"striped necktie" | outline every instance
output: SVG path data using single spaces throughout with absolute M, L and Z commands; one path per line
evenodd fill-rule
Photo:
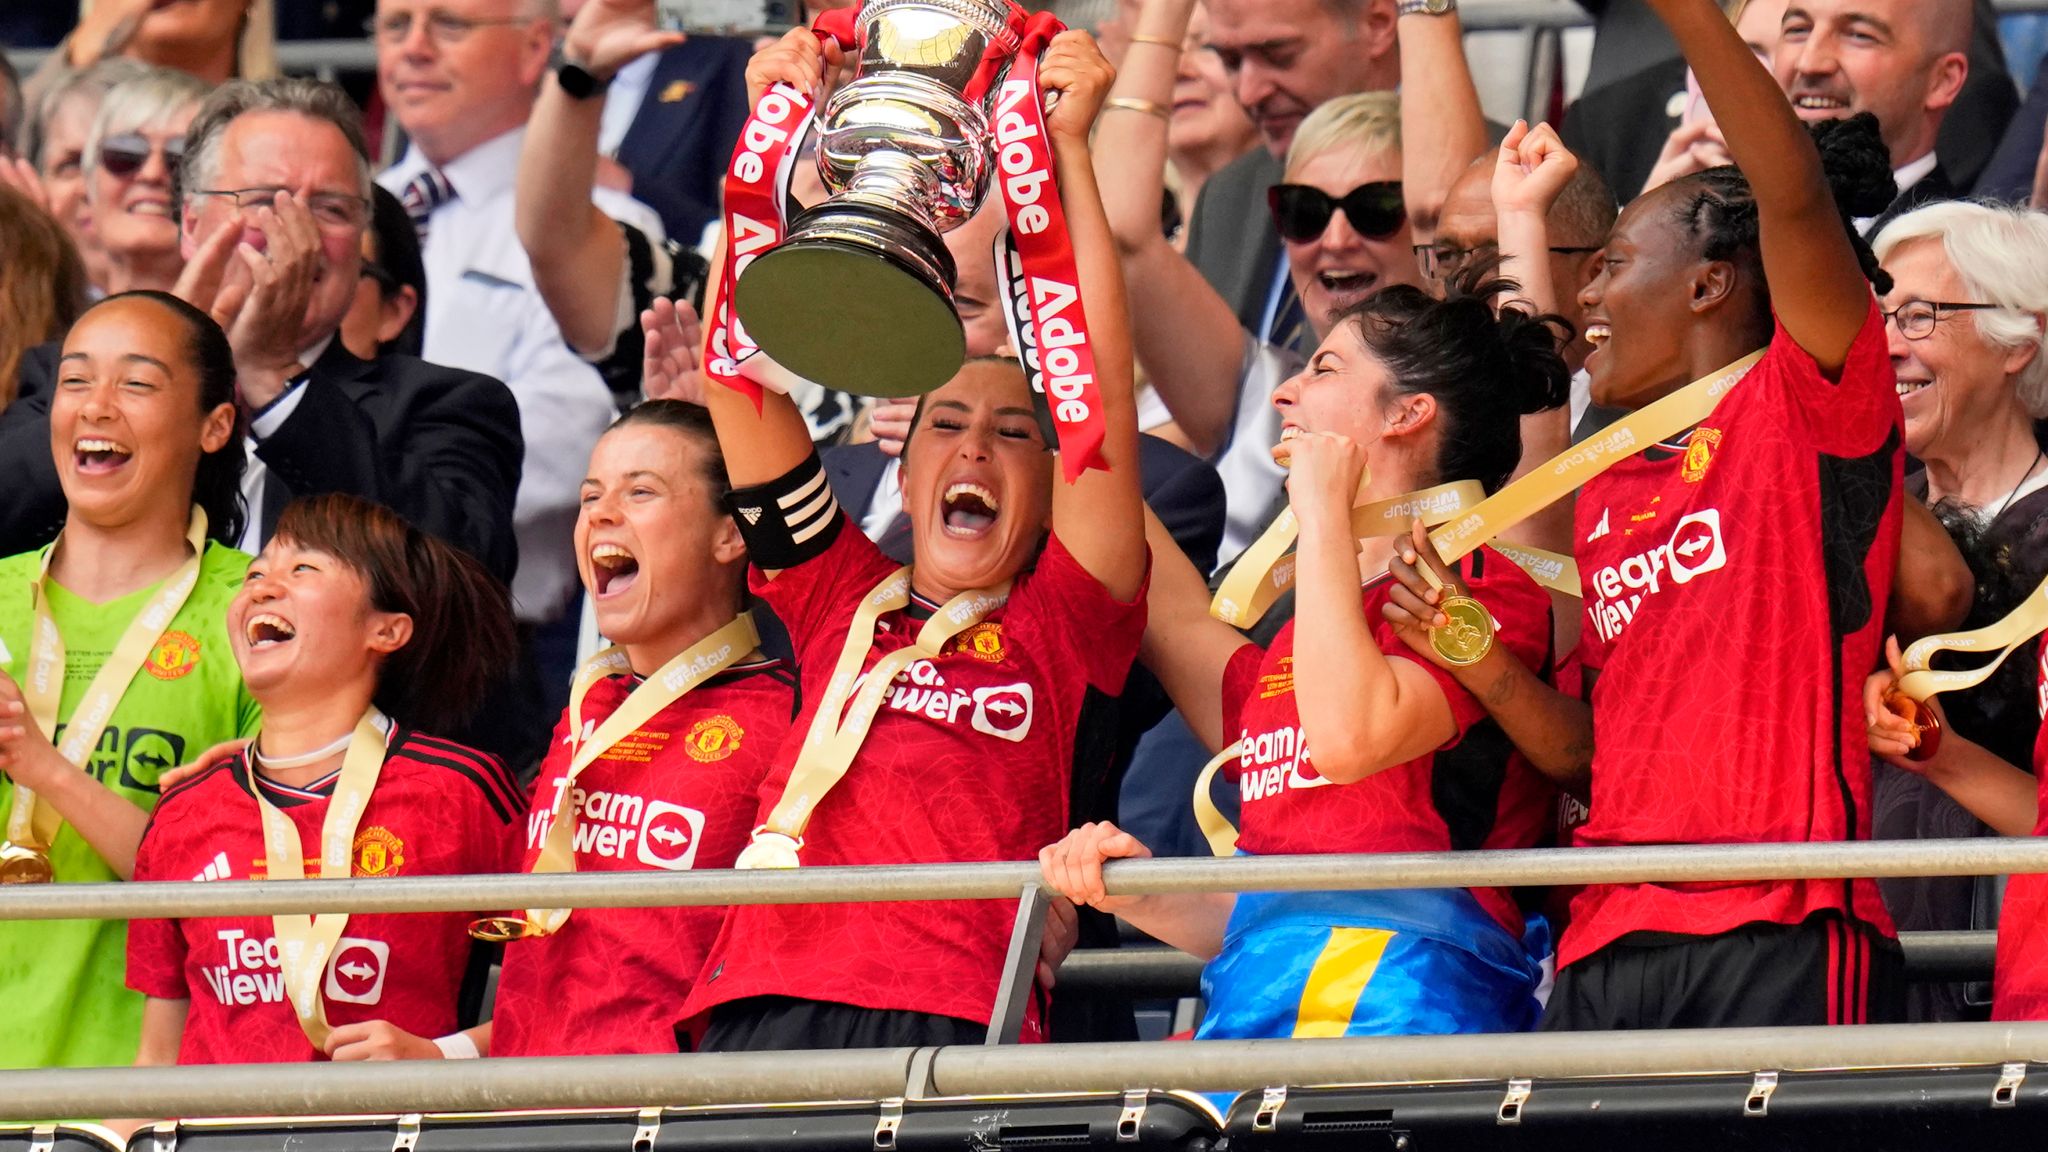
M 1281 294 L 1276 306 L 1266 342 L 1275 347 L 1292 350 L 1305 356 L 1311 354 L 1315 347 L 1313 334 L 1306 322 L 1305 310 L 1295 288 L 1292 277 L 1283 266 L 1279 272 Z
M 414 227 L 423 251 L 427 243 L 430 219 L 435 209 L 455 198 L 455 192 L 445 176 L 438 169 L 428 168 L 417 175 L 405 185 L 401 195 L 401 202 Z

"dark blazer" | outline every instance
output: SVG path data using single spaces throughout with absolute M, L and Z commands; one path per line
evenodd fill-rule
M 359 360 L 336 339 L 315 364 L 298 406 L 280 428 L 258 446 L 256 454 L 268 468 L 263 507 L 249 509 L 267 537 L 283 505 L 293 496 L 344 491 L 386 504 L 423 531 L 470 551 L 502 580 L 509 581 L 518 560 L 511 519 L 524 454 L 517 407 L 508 389 L 495 379 L 396 354 L 369 361 Z M 0 415 L 0 555 L 40 548 L 61 529 L 65 506 L 50 449 L 49 403 L 58 345 L 35 348 L 24 366 L 23 397 Z
M 1261 145 L 1215 173 L 1203 186 L 1190 217 L 1186 256 L 1238 315 L 1242 328 L 1255 334 L 1260 330 L 1282 248 L 1266 202 L 1266 188 L 1284 179 L 1284 165 Z
M 1886 210 L 1874 218 L 1864 235 L 1873 241 L 1888 223 L 1902 215 L 1927 204 L 1956 199 L 1963 194 L 1950 179 L 1942 162 L 1937 161 L 1936 166 L 1924 177 L 1900 193 Z
M 743 74 L 752 50 L 746 39 L 693 35 L 688 41 L 659 55 L 646 95 L 619 148 L 616 159 L 633 175 L 633 196 L 653 208 L 661 218 L 670 239 L 687 248 L 694 246 L 708 223 L 718 215 L 722 180 L 748 112 Z
M 1639 0 L 1580 0 L 1581 6 L 1596 14 L 1598 24 L 1592 68 L 1584 93 L 1566 114 L 1563 138 L 1568 148 L 1595 166 L 1624 205 L 1638 194 L 1678 117 L 1668 102 L 1685 91 L 1685 66 L 1667 29 Z M 1959 190 L 1971 187 L 1985 168 L 2020 103 L 1997 36 L 1997 13 L 1990 0 L 1976 0 L 1975 32 L 1969 52 L 1969 77 L 1938 131 L 1937 150 Z M 2028 171 L 2041 143 L 2037 120 Z
M 1216 471 L 1199 458 L 1156 436 L 1140 435 L 1139 467 L 1146 501 L 1200 572 L 1213 569 L 1224 529 L 1225 493 Z M 827 448 L 822 457 L 829 482 L 842 508 L 858 523 L 866 516 L 889 459 L 873 442 Z M 900 563 L 908 563 L 909 537 L 893 532 L 884 535 L 885 550 Z

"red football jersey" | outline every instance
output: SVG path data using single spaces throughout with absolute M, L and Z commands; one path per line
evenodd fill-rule
M 788 734 L 795 705 L 793 673 L 777 661 L 763 661 L 730 669 L 676 701 L 591 763 L 576 780 L 576 869 L 582 872 L 731 867 L 755 823 L 758 792 L 772 758 Z M 497 990 L 491 1056 L 677 1052 L 682 1008 L 726 911 L 719 907 L 682 908 L 592 908 L 575 910 L 559 933 L 507 944 Z M 566 713 L 539 773 L 526 824 L 525 869 L 538 858 L 574 752 Z M 618 708 L 641 681 L 617 675 L 592 685 L 583 704 L 585 735 Z
M 312 1047 L 287 1001 L 270 916 L 133 921 L 128 942 L 128 986 L 153 998 L 191 1000 L 178 1063 L 294 1062 L 326 1058 Z M 380 777 L 357 829 L 353 850 L 355 877 L 475 874 L 509 871 L 516 863 L 523 797 L 498 761 L 488 755 L 400 727 L 394 731 Z M 331 1025 L 383 1020 L 416 1035 L 435 1038 L 456 1030 L 458 997 L 470 956 L 469 913 L 351 915 L 322 984 L 327 1017 Z M 154 812 L 138 851 L 135 880 L 264 879 L 266 850 L 255 794 L 256 786 L 298 826 L 308 863 L 318 859 L 321 829 L 337 773 L 302 791 L 252 776 L 245 757 L 237 757 L 182 783 L 166 794 Z
M 1293 642 L 1297 620 L 1287 622 L 1266 651 L 1250 643 L 1239 649 L 1226 668 L 1222 693 L 1224 733 L 1237 733 L 1244 743 L 1237 763 L 1224 769 L 1238 783 L 1241 805 L 1240 849 L 1258 855 L 1397 852 L 1530 847 L 1542 842 L 1553 814 L 1554 792 L 1491 724 L 1483 707 L 1446 672 L 1415 654 L 1381 615 L 1393 581 L 1385 574 L 1363 587 L 1364 609 L 1381 651 L 1421 667 L 1438 683 L 1452 709 L 1458 735 L 1437 751 L 1352 783 L 1333 786 L 1312 767 L 1294 693 Z M 1549 595 L 1510 560 L 1487 548 L 1461 563 L 1461 581 L 1496 620 L 1496 639 L 1534 670 L 1550 663 L 1551 613 Z M 1485 908 L 1513 934 L 1522 932 L 1521 913 L 1505 889 L 1473 890 Z M 1466 741 L 1467 734 L 1484 723 L 1488 738 Z
M 1999 1020 L 2048 1020 L 2048 876 L 2035 874 L 2011 876 L 2004 898 L 1999 924 L 1994 980 L 1993 1018 Z M 2036 739 L 2032 765 L 2039 790 L 2039 808 L 2035 836 L 2048 836 L 2048 724 L 2043 725 Z M 2038 705 L 2042 716 L 2048 719 L 2048 642 L 2041 645 Z
M 1580 655 L 1590 676 L 1595 742 L 1589 818 L 1575 839 L 1589 845 L 1863 840 L 1870 833 L 1870 776 L 1861 705 L 1862 681 L 1876 663 L 1899 544 L 1903 424 L 1882 319 L 1874 302 L 1834 384 L 1780 326 L 1763 358 L 1681 445 L 1652 447 L 1593 480 L 1577 497 L 1576 528 L 1586 619 Z M 1872 881 L 1590 885 L 1575 898 L 1559 957 L 1567 965 L 1636 930 L 1709 936 L 1751 922 L 1797 923 L 1823 909 L 1847 910 L 1889 934 L 1893 929 Z
M 1009 602 L 947 643 L 936 658 L 915 660 L 898 676 L 852 765 L 808 822 L 802 859 L 807 866 L 1028 860 L 1067 832 L 1069 787 L 1077 724 L 1087 690 L 1120 693 L 1145 624 L 1143 591 L 1132 603 L 1119 603 L 1054 538 L 1048 542 L 1034 570 L 1017 576 Z M 955 901 L 733 907 L 688 1006 L 692 1015 L 743 997 L 778 995 L 987 1022 L 1016 912 L 1014 901 Z M 848 520 L 826 553 L 766 580 L 756 571 L 752 585 L 790 629 L 800 671 L 803 709 L 761 790 L 760 820 L 778 800 L 863 597 L 896 567 Z M 914 600 L 911 609 L 883 614 L 864 667 L 909 644 L 935 606 Z

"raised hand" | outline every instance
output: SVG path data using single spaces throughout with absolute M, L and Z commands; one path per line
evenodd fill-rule
M 1152 857 L 1150 851 L 1134 837 L 1106 821 L 1088 823 L 1070 832 L 1061 840 L 1042 849 L 1039 857 L 1044 880 L 1057 894 L 1076 904 L 1084 904 L 1102 911 L 1115 913 L 1137 903 L 1141 897 L 1108 896 L 1102 878 L 1102 865 L 1110 859 L 1144 859 Z
M 1894 711 L 1887 698 L 1904 674 L 1901 650 L 1896 635 L 1887 638 L 1885 651 L 1888 667 L 1872 674 L 1866 681 L 1864 694 L 1868 745 L 1871 751 L 1897 767 L 1919 774 L 1927 772 L 1933 758 L 1918 761 L 1907 758 L 1920 744 L 1920 733 L 1913 720 Z M 1946 718 L 1936 701 L 1931 698 L 1919 703 L 1919 707 L 1931 710 L 1936 720 L 1945 728 Z
M 1411 649 L 1439 667 L 1452 668 L 1431 642 L 1429 634 L 1432 628 L 1448 625 L 1448 617 L 1437 608 L 1445 594 L 1442 589 L 1455 584 L 1455 573 L 1444 563 L 1430 538 L 1428 529 L 1418 522 L 1397 548 L 1388 570 L 1393 580 L 1382 614 Z M 1437 583 L 1432 583 L 1424 573 L 1425 567 L 1437 576 Z
M 1642 190 L 1646 193 L 1671 181 L 1708 169 L 1732 163 L 1728 155 L 1717 122 L 1709 117 L 1680 125 L 1669 136 Z
M 835 76 L 847 62 L 847 55 L 835 43 L 821 42 L 817 34 L 800 26 L 791 30 L 752 57 L 745 72 L 749 107 L 757 104 L 763 94 L 778 83 L 786 84 L 802 92 L 823 98 L 828 69 Z
M 1365 448 L 1347 437 L 1331 433 L 1306 432 L 1284 439 L 1271 452 L 1276 461 L 1288 469 L 1287 491 L 1298 522 L 1326 517 L 1333 528 L 1341 522 L 1342 530 L 1349 533 L 1351 512 L 1366 476 L 1367 456 Z
M 1492 196 L 1497 213 L 1523 212 L 1545 217 L 1577 171 L 1579 161 L 1565 146 L 1555 130 L 1546 123 L 1531 128 L 1525 121 L 1517 121 L 1499 148 L 1492 184 Z
M 324 256 L 319 230 L 304 202 L 289 192 L 279 191 L 270 207 L 246 210 L 204 239 L 174 285 L 174 293 L 210 314 L 226 332 L 235 354 L 238 390 L 243 407 L 254 412 L 277 398 L 296 371 L 306 312 Z M 257 235 L 257 243 L 244 239 L 252 229 Z
M 694 307 L 687 302 L 657 298 L 640 317 L 646 345 L 643 360 L 643 391 L 648 399 L 673 399 L 702 406 L 705 402 L 705 388 L 700 359 L 703 336 L 702 324 Z
M 1092 36 L 1080 30 L 1069 30 L 1056 35 L 1041 58 L 1038 74 L 1040 88 L 1057 95 L 1046 116 L 1047 131 L 1052 137 L 1084 143 L 1115 79 L 1115 70 L 1104 56 Z
M 33 164 L 25 158 L 0 158 L 0 185 L 12 187 L 45 213 L 51 211 L 47 192 Z
M 600 79 L 609 79 L 632 60 L 682 44 L 686 38 L 682 33 L 659 29 L 654 0 L 587 0 L 571 22 L 563 40 L 564 56 Z
M 917 407 L 916 399 L 879 398 L 870 410 L 869 427 L 879 449 L 890 457 L 899 457 L 910 434 Z
M 70 768 L 30 716 L 24 694 L 15 680 L 4 672 L 0 672 L 0 770 L 18 783 L 39 791 L 46 791 L 59 774 Z

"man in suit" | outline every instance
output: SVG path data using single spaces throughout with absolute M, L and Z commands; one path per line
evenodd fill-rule
M 385 503 L 422 529 L 470 551 L 501 579 L 510 580 L 517 558 L 510 519 L 523 456 L 517 409 L 507 388 L 494 379 L 395 354 L 360 360 L 335 336 L 362 274 L 361 243 L 369 217 L 369 161 L 357 112 L 341 89 L 304 79 L 230 83 L 212 93 L 188 132 L 182 229 L 189 264 L 179 292 L 223 321 L 236 355 L 238 396 L 247 424 L 251 463 L 243 484 L 251 515 L 241 545 L 252 552 L 266 540 L 284 503 L 294 496 L 343 491 Z M 60 528 L 65 507 L 49 449 L 48 406 L 57 350 L 53 344 L 31 354 L 24 368 L 23 396 L 0 417 L 0 554 L 40 546 Z M 251 264 L 263 262 L 265 279 L 252 283 Z
M 1209 0 L 1207 47 L 1218 54 L 1233 84 L 1233 95 L 1256 123 L 1263 145 L 1219 171 L 1205 183 L 1191 215 L 1186 255 L 1237 313 L 1244 328 L 1263 340 L 1278 332 L 1306 329 L 1290 321 L 1290 308 L 1298 312 L 1283 264 L 1280 242 L 1266 206 L 1266 189 L 1283 178 L 1283 161 L 1297 125 L 1315 106 L 1342 94 L 1398 88 L 1400 79 L 1395 0 Z
M 627 65 L 611 80 L 600 135 L 600 153 L 613 158 L 631 177 L 630 193 L 659 213 L 669 238 L 684 247 L 693 247 L 719 212 L 722 180 L 747 112 L 743 71 L 751 55 L 751 44 L 739 38 L 696 36 L 679 45 Z
M 1891 139 L 1894 121 L 1918 121 L 1929 115 L 1929 101 L 1950 101 L 1934 112 L 1934 148 L 1940 170 L 1923 177 L 1907 163 L 1930 153 L 1895 157 L 1895 164 L 1916 180 L 1900 179 L 1905 207 L 1962 194 L 1986 166 L 2018 103 L 1997 37 L 1995 11 L 1988 0 L 1900 0 L 1856 5 L 1854 14 L 1832 0 L 1747 0 L 1738 23 L 1747 42 L 1772 65 L 1789 92 L 1795 78 L 1778 54 L 1781 26 L 1795 29 L 1801 49 L 1810 55 L 1809 89 L 1854 88 L 1865 95 L 1853 110 L 1877 111 Z M 1567 146 L 1597 168 L 1625 201 L 1641 193 L 1665 146 L 1684 129 L 1688 102 L 1687 69 L 1673 51 L 1612 83 L 1588 89 L 1567 115 L 1563 131 Z M 1959 92 L 1946 91 L 1950 78 L 1931 67 L 1956 50 L 1968 57 Z M 1886 31 L 1845 39 L 1853 28 L 1846 15 L 1876 18 Z M 1955 48 L 1954 36 L 1966 9 L 1969 30 L 1966 49 Z M 1702 150 L 1713 162 L 1723 162 L 1715 140 Z M 1877 107 L 1869 91 L 1883 92 L 1890 111 Z M 1931 26 L 1936 38 L 1949 40 L 1937 50 L 1925 37 Z M 1839 74 L 1862 74 L 1846 83 Z M 1916 93 L 1920 111 L 1909 111 Z

